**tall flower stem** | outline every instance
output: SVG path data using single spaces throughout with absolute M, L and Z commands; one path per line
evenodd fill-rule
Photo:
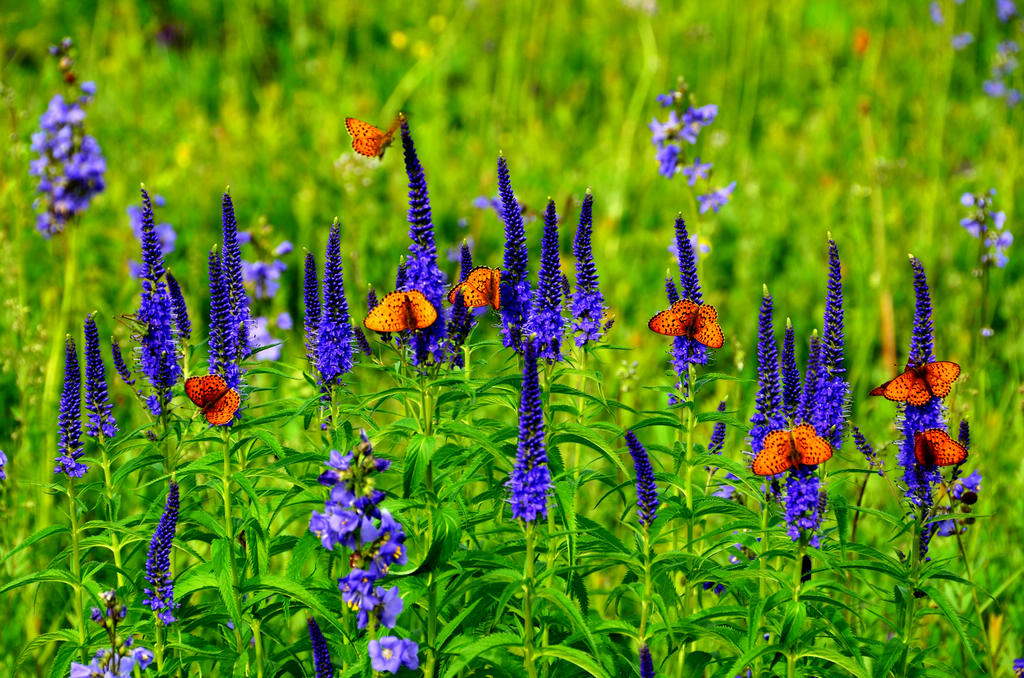
M 645 524 L 643 527 L 644 591 L 643 598 L 641 602 L 641 619 L 639 633 L 640 643 L 642 645 L 646 644 L 647 636 L 646 632 L 652 595 L 652 571 L 650 537 L 650 526 Z
M 533 523 L 528 521 L 525 526 L 526 554 L 524 564 L 524 601 L 523 606 L 524 628 L 524 665 L 530 678 L 537 678 L 537 671 L 534 663 L 532 601 L 532 589 L 534 585 L 534 545 L 535 536 Z
M 429 653 L 424 668 L 424 678 L 431 678 L 435 675 L 438 658 L 435 642 L 437 635 L 437 589 L 433 570 L 428 574 L 427 587 L 427 604 L 428 608 L 426 644 Z M 426 375 L 421 373 L 419 380 L 420 396 L 421 432 L 426 436 L 432 436 L 434 400 Z M 433 464 L 432 459 L 427 462 L 425 481 L 427 496 L 428 537 L 432 540 L 434 535 L 435 489 Z
M 223 427 L 224 450 L 223 461 L 222 487 L 224 510 L 224 524 L 226 539 L 226 557 L 229 561 L 233 586 L 233 593 L 240 616 L 241 614 L 242 603 L 238 594 L 240 581 L 237 565 L 234 555 L 234 546 L 235 536 L 233 527 L 230 482 L 232 472 L 231 447 L 230 432 L 228 427 Z M 239 654 L 243 651 L 243 641 L 240 629 L 242 619 L 233 620 L 236 643 L 236 649 Z
M 902 676 L 909 676 L 909 656 L 914 627 L 913 623 L 915 612 L 916 598 L 914 594 L 916 587 L 920 554 L 919 541 L 925 517 L 925 509 L 922 507 L 920 514 L 916 516 L 911 532 L 911 539 L 909 551 L 910 555 L 910 566 L 905 597 L 905 608 L 904 612 L 902 638 L 905 646 L 903 654 L 902 669 Z
M 799 604 L 799 596 L 802 585 L 802 567 L 804 556 L 806 552 L 806 542 L 804 537 L 800 538 L 798 551 L 794 566 L 793 583 L 793 594 L 792 601 L 794 605 Z M 796 664 L 798 657 L 796 649 L 787 654 L 787 674 L 788 678 L 796 678 Z
M 964 565 L 968 580 L 972 584 L 970 588 L 974 610 L 976 614 L 978 624 L 980 629 L 984 630 L 986 628 L 982 612 L 977 593 L 977 588 L 974 584 L 974 579 L 962 538 L 959 529 L 953 534 L 955 534 L 962 561 Z M 983 645 L 985 649 L 988 662 L 990 675 L 998 675 L 996 660 L 988 634 L 983 632 L 981 635 Z
M 263 678 L 264 672 L 263 668 L 264 664 L 264 652 L 261 634 L 260 621 L 254 617 L 252 624 L 255 652 L 256 672 L 257 678 Z
M 75 613 L 79 636 L 79 649 L 82 662 L 86 662 L 86 636 L 84 610 L 84 600 L 81 571 L 80 528 L 78 517 L 78 509 L 76 501 L 75 478 L 69 477 L 68 493 L 71 528 L 72 554 L 71 569 L 75 582 Z
M 159 622 L 155 624 L 155 633 L 154 652 L 156 667 L 158 672 L 162 672 L 164 664 L 164 625 Z
M 101 459 L 100 464 L 103 470 L 104 478 L 104 488 L 108 503 L 108 519 L 112 525 L 117 520 L 114 508 L 114 495 L 111 471 L 111 462 L 108 455 L 106 440 L 101 432 L 97 439 L 101 453 Z M 120 540 L 116 528 L 110 527 L 111 548 L 117 572 L 116 579 L 118 590 L 122 587 L 124 583 Z
M 687 391 L 685 402 L 686 416 L 686 437 L 684 454 L 685 466 L 685 499 L 687 510 L 687 535 L 686 552 L 692 555 L 694 548 L 694 530 L 693 511 L 694 507 L 693 492 L 693 438 L 696 421 L 695 402 L 695 367 L 689 362 L 686 385 Z M 687 620 L 692 613 L 693 599 L 693 587 L 689 577 L 685 576 L 681 578 L 684 586 L 683 599 L 683 619 Z M 683 670 L 686 655 L 689 649 L 689 642 L 684 642 L 678 656 L 678 667 L 679 675 L 683 675 Z

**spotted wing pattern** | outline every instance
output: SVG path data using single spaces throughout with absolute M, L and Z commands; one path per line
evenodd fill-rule
M 195 405 L 201 408 L 205 408 L 211 405 L 229 389 L 223 377 L 217 374 L 208 374 L 210 375 L 192 377 L 186 380 L 185 385 L 186 394 Z
M 814 427 L 810 424 L 801 424 L 793 429 L 791 433 L 796 444 L 800 464 L 810 466 L 821 464 L 832 457 L 833 451 L 829 442 L 817 435 Z
M 881 395 L 892 402 L 904 402 L 917 406 L 925 405 L 931 400 L 932 396 L 927 383 L 913 368 L 909 368 L 904 373 L 872 390 L 870 395 Z
M 919 464 L 926 466 L 947 466 L 959 464 L 966 460 L 968 452 L 964 446 L 951 438 L 945 430 L 935 428 L 915 433 L 915 456 Z
M 204 408 L 203 412 L 206 418 L 211 425 L 221 425 L 229 423 L 234 417 L 240 404 L 240 397 L 237 391 L 233 389 L 227 389 L 211 406 Z
M 497 311 L 500 307 L 500 270 L 482 266 L 473 269 L 464 281 L 458 284 L 451 289 L 448 295 L 449 302 L 454 304 L 457 292 L 461 289 L 464 303 L 468 309 L 490 305 Z
M 943 398 L 949 394 L 953 384 L 960 374 L 961 368 L 957 363 L 949 361 L 936 361 L 925 365 L 924 370 L 925 376 L 932 393 L 936 396 Z
M 724 344 L 724 336 L 721 327 L 717 321 L 717 311 L 713 306 L 707 305 L 701 305 L 698 310 L 697 329 L 694 335 L 693 339 L 706 346 L 716 349 L 721 348 Z
M 789 431 L 783 430 L 769 432 L 764 440 L 762 449 L 754 459 L 752 469 L 755 474 L 763 476 L 775 475 L 784 472 L 792 466 L 792 441 Z
M 348 117 L 345 122 L 347 130 L 353 139 L 352 146 L 357 153 L 369 157 L 380 157 L 385 143 L 385 133 L 374 125 L 354 118 Z
M 379 304 L 370 311 L 363 323 L 367 329 L 380 332 L 394 332 L 429 327 L 437 318 L 437 311 L 421 292 L 417 290 L 391 292 L 381 299 Z
M 659 334 L 670 336 L 689 336 L 695 315 L 698 313 L 698 305 L 687 299 L 680 299 L 673 304 L 671 308 L 656 315 L 648 323 L 649 329 Z

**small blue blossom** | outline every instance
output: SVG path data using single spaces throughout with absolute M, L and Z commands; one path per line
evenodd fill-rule
M 958 51 L 964 49 L 974 41 L 973 35 L 967 31 L 963 33 L 957 34 L 952 37 L 951 43 L 954 49 Z
M 712 163 L 701 163 L 699 155 L 697 156 L 692 165 L 684 166 L 681 171 L 687 177 L 689 186 L 694 186 L 698 179 L 706 179 L 709 175 L 710 170 L 712 167 Z
M 940 3 L 934 0 L 929 4 L 929 12 L 931 21 L 936 25 L 943 25 L 944 20 Z
M 699 211 L 702 215 L 712 209 L 716 214 L 721 207 L 728 203 L 736 185 L 735 181 L 724 187 L 714 190 L 712 193 L 698 196 L 699 207 Z

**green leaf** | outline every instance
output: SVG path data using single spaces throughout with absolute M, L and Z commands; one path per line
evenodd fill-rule
M 9 582 L 0 589 L 0 594 L 28 585 L 36 583 L 51 582 L 57 582 L 64 583 L 74 588 L 77 583 L 76 579 L 72 573 L 66 570 L 61 569 L 51 568 L 19 577 Z
M 610 675 L 589 655 L 577 649 L 563 645 L 551 645 L 538 650 L 536 654 L 537 658 L 546 656 L 561 659 L 572 663 L 597 678 L 610 678 Z
M 68 532 L 67 528 L 61 525 L 52 525 L 38 531 L 20 543 L 8 552 L 0 561 L 0 566 L 10 558 L 22 550 L 48 537 L 58 534 Z
M 443 674 L 443 678 L 453 678 L 474 659 L 485 652 L 501 647 L 522 646 L 522 638 L 509 633 L 498 633 L 479 638 L 462 647 L 457 648 L 456 657 L 448 667 L 447 671 Z
M 411 497 L 423 487 L 425 480 L 427 468 L 433 456 L 437 441 L 435 437 L 417 433 L 411 439 L 404 459 L 403 478 L 403 495 L 406 499 Z
M 801 656 L 812 657 L 816 657 L 824 660 L 842 668 L 850 675 L 860 678 L 871 678 L 869 673 L 862 663 L 856 661 L 851 657 L 843 655 L 836 651 L 825 647 L 814 646 L 802 652 Z
M 225 538 L 219 538 L 212 543 L 212 556 L 211 560 L 217 580 L 217 586 L 228 615 L 237 628 L 241 628 L 242 618 L 232 580 L 232 568 L 231 561 L 233 544 Z

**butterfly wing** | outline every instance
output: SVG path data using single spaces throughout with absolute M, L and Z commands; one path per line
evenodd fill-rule
M 943 398 L 949 394 L 953 384 L 960 374 L 961 368 L 957 363 L 949 361 L 936 361 L 925 365 L 924 370 L 925 378 L 932 393 L 936 396 Z
M 755 474 L 762 476 L 776 475 L 790 468 L 792 464 L 791 457 L 791 450 L 792 444 L 789 431 L 780 430 L 771 432 L 764 438 L 763 447 L 753 461 L 752 469 Z
M 793 441 L 795 441 L 801 464 L 809 466 L 821 464 L 831 458 L 833 454 L 833 450 L 829 442 L 817 435 L 813 426 L 809 424 L 801 424 L 792 430 Z
M 487 267 L 477 267 L 467 276 L 466 280 L 452 288 L 448 296 L 449 302 L 454 304 L 456 292 L 461 288 L 464 303 L 467 308 L 473 308 L 490 305 L 492 296 L 490 288 L 491 282 L 491 270 Z
M 659 313 L 649 320 L 648 326 L 650 330 L 661 335 L 672 336 L 683 336 L 685 333 L 685 328 L 676 314 L 670 308 Z
M 224 378 L 216 373 L 208 375 L 192 377 L 186 380 L 185 387 L 186 394 L 195 405 L 201 408 L 206 408 L 216 401 L 228 388 Z
M 221 425 L 229 423 L 234 417 L 240 404 L 240 397 L 237 391 L 233 389 L 226 389 L 213 404 L 203 410 L 208 422 L 212 425 Z
M 379 332 L 395 332 L 409 329 L 406 316 L 405 301 L 406 292 L 391 292 L 383 297 L 378 305 L 372 309 L 364 320 L 363 324 L 367 329 Z
M 900 375 L 871 391 L 871 395 L 881 395 L 892 402 L 905 402 L 917 406 L 926 404 L 932 396 L 925 381 L 911 368 Z
M 721 327 L 717 322 L 717 311 L 713 306 L 707 305 L 702 305 L 698 307 L 697 322 L 697 329 L 693 338 L 698 342 L 708 347 L 716 349 L 721 348 L 724 344 L 724 336 Z
M 926 466 L 946 466 L 959 464 L 966 460 L 968 452 L 964 446 L 951 438 L 945 430 L 935 428 L 916 433 L 915 438 L 915 456 L 919 464 Z
M 491 269 L 491 281 L 492 299 L 491 304 L 494 310 L 500 310 L 500 292 L 501 272 L 499 268 Z
M 383 149 L 385 141 L 385 133 L 373 125 L 354 118 L 346 118 L 346 128 L 353 139 L 352 146 L 357 153 L 369 157 L 378 157 Z
M 436 320 L 438 316 L 437 309 L 426 298 L 424 294 L 417 290 L 411 290 L 405 293 L 406 301 L 412 321 L 410 329 L 423 329 L 432 325 Z M 465 289 L 463 293 L 465 297 Z

